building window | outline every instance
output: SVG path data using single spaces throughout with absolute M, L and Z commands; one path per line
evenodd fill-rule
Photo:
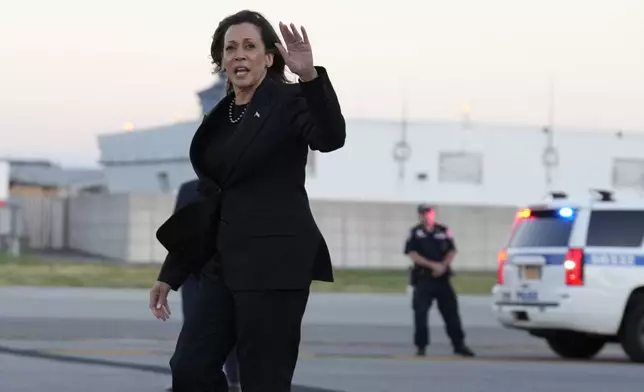
M 483 154 L 475 152 L 452 152 L 444 151 L 439 153 L 439 167 L 438 180 L 442 183 L 455 183 L 481 185 L 483 181 Z
M 644 190 L 644 160 L 640 159 L 616 158 L 613 160 L 612 183 L 615 188 L 628 189 Z

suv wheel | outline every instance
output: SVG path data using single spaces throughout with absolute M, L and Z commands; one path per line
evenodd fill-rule
M 628 306 L 625 314 L 622 332 L 620 337 L 622 348 L 631 360 L 635 362 L 644 362 L 644 295 L 640 294 L 632 299 Z
M 555 353 L 564 358 L 577 359 L 590 359 L 599 353 L 606 343 L 606 339 L 588 335 L 581 333 L 569 331 L 563 331 L 546 336 L 546 340 L 549 346 Z

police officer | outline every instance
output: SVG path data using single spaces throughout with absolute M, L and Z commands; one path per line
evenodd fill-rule
M 422 203 L 418 208 L 420 223 L 411 229 L 405 247 L 405 254 L 411 258 L 414 264 L 411 270 L 411 283 L 414 288 L 413 295 L 414 325 L 415 331 L 414 342 L 417 348 L 417 355 L 424 356 L 429 342 L 428 316 L 433 300 L 437 300 L 438 308 L 445 323 L 447 333 L 451 341 L 455 354 L 470 357 L 475 355 L 466 345 L 458 309 L 457 297 L 449 279 L 452 275 L 451 264 L 456 254 L 456 248 L 451 234 L 447 227 L 435 222 L 435 209 Z

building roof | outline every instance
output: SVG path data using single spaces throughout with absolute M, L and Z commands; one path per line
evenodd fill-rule
M 101 164 L 106 165 L 142 163 L 153 163 L 188 159 L 188 151 L 191 140 L 200 123 L 199 121 L 187 121 L 129 132 L 100 135 L 97 139 L 101 155 L 100 160 Z
M 47 161 L 43 161 L 13 160 L 9 160 L 10 168 L 10 181 L 15 183 L 55 187 L 71 187 L 79 184 L 98 185 L 105 184 L 105 177 L 103 171 L 99 169 L 66 169 Z
M 100 161 L 104 165 L 156 164 L 164 162 L 187 161 L 189 148 L 192 138 L 200 123 L 200 119 L 133 131 L 99 135 L 98 140 L 101 157 Z M 435 137 L 443 137 L 444 132 L 461 134 L 466 138 L 477 135 L 484 137 L 502 139 L 516 135 L 518 131 L 527 137 L 529 134 L 544 135 L 544 127 L 535 125 L 480 123 L 472 122 L 464 129 L 460 121 L 410 121 L 405 125 L 410 135 L 418 132 Z M 401 122 L 393 120 L 355 119 L 347 118 L 347 134 L 370 134 L 370 137 L 399 138 L 402 128 Z M 577 129 L 555 129 L 555 139 L 562 134 L 574 134 L 578 136 L 603 139 L 621 138 L 639 139 L 644 138 L 644 133 Z

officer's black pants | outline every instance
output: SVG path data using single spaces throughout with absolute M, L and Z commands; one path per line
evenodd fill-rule
M 447 333 L 454 348 L 463 344 L 465 336 L 462 327 L 458 307 L 458 303 L 457 298 L 450 281 L 447 279 L 441 279 L 431 280 L 421 279 L 415 284 L 413 298 L 414 322 L 415 331 L 414 338 L 414 342 L 417 347 L 422 348 L 426 347 L 429 343 L 428 313 L 435 298 L 438 304 L 438 308 L 443 318 Z

